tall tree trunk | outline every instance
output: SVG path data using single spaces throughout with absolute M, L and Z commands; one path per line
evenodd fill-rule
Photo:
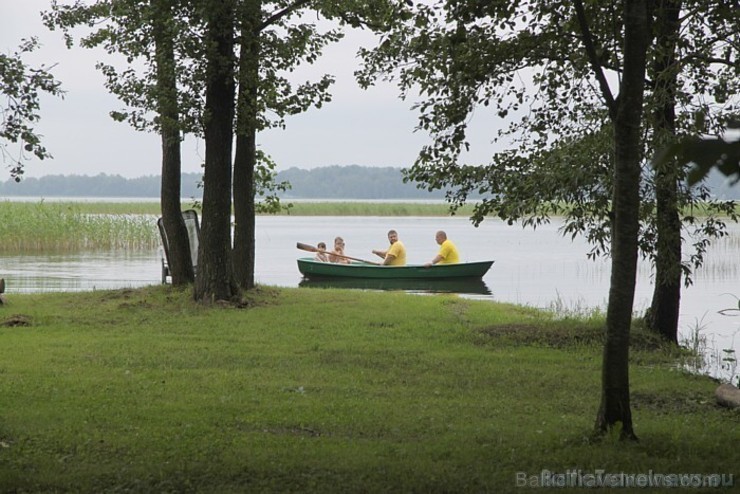
M 655 284 L 651 306 L 646 316 L 647 325 L 667 340 L 678 344 L 678 325 L 681 291 L 681 221 L 679 215 L 678 196 L 679 169 L 677 163 L 672 162 L 657 168 L 655 172 L 657 240 L 656 244 L 655 277 Z M 681 24 L 679 18 L 682 0 L 660 0 L 656 5 L 656 37 L 655 41 L 656 55 L 653 62 L 655 85 L 654 93 L 655 103 L 652 119 L 656 148 L 667 146 L 675 136 L 675 97 L 679 67 L 676 61 L 676 44 L 679 37 Z
M 235 223 L 233 257 L 235 276 L 242 289 L 254 288 L 255 248 L 255 168 L 257 163 L 256 142 L 258 111 L 259 60 L 260 52 L 259 27 L 261 20 L 261 0 L 247 1 L 240 14 L 241 28 L 241 46 L 239 68 L 239 89 L 237 101 L 237 123 L 233 194 Z
M 595 426 L 597 432 L 602 433 L 621 424 L 620 436 L 624 439 L 637 439 L 633 427 L 630 404 L 629 371 L 629 340 L 635 289 L 638 253 L 640 160 L 641 154 L 640 129 L 646 68 L 646 54 L 649 38 L 648 9 L 645 0 L 626 0 L 624 4 L 624 24 L 625 28 L 624 65 L 622 81 L 614 115 L 615 170 L 612 230 L 612 263 L 606 325 L 606 338 L 603 355 L 602 374 L 602 395 Z
M 192 264 L 188 234 L 181 212 L 181 142 L 179 124 L 179 112 L 176 81 L 176 68 L 173 41 L 174 36 L 170 27 L 172 19 L 172 0 L 155 0 L 152 5 L 154 9 L 153 24 L 153 36 L 156 49 L 157 95 L 160 126 L 162 153 L 161 190 L 160 200 L 164 228 L 167 236 L 168 251 L 167 256 L 173 285 L 183 285 L 194 282 L 194 272 Z
M 194 299 L 205 302 L 221 300 L 232 300 L 240 294 L 234 277 L 231 259 L 231 161 L 234 107 L 234 24 L 235 0 L 215 0 L 207 3 L 206 17 L 207 72 L 204 133 L 206 150 L 205 161 L 202 226 L 199 253 L 198 275 L 195 282 Z

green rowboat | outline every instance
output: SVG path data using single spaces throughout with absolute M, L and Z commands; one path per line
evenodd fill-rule
M 481 279 L 490 268 L 494 261 L 486 261 L 452 264 L 438 264 L 428 267 L 421 265 L 391 266 L 385 266 L 356 262 L 349 264 L 341 264 L 315 261 L 311 258 L 301 258 L 297 260 L 299 270 L 304 277 L 314 279 L 356 278 L 361 279 L 420 279 L 431 280 L 470 279 Z

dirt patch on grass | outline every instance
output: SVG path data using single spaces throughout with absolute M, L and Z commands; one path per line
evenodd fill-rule
M 138 300 L 140 301 L 128 302 L 124 302 L 118 305 L 118 309 L 150 309 L 154 307 L 154 305 L 150 303 L 145 300 Z
M 630 397 L 631 405 L 635 410 L 652 410 L 667 414 L 694 413 L 702 409 L 715 406 L 715 402 L 707 396 L 700 394 L 652 394 L 640 392 L 632 392 Z
M 273 305 L 277 303 L 279 299 L 279 290 L 271 287 L 257 286 L 251 289 L 243 291 L 241 300 L 234 304 L 236 308 L 245 309 L 256 307 Z
M 534 345 L 556 348 L 564 348 L 576 346 L 603 345 L 605 340 L 605 328 L 600 324 L 595 324 L 586 322 L 582 323 L 575 321 L 551 321 L 537 324 L 514 324 L 490 326 L 477 331 L 479 335 L 478 342 L 484 344 L 488 341 L 504 342 L 511 344 Z M 630 349 L 651 352 L 670 346 L 656 334 L 651 332 L 638 324 L 634 324 L 630 336 Z
M 141 292 L 134 289 L 128 288 L 123 288 L 125 289 L 113 290 L 101 296 L 101 301 L 115 300 L 120 299 L 130 299 L 136 294 Z
M 579 345 L 602 344 L 604 335 L 590 327 L 578 328 L 571 324 L 567 328 L 549 324 L 545 325 L 510 324 L 486 327 L 478 331 L 480 344 L 493 340 L 513 344 L 546 346 L 556 348 L 562 348 Z
M 31 318 L 28 316 L 21 314 L 14 314 L 0 322 L 0 326 L 7 327 L 27 327 L 32 325 Z

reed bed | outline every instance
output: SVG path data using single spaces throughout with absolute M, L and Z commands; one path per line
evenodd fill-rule
M 280 214 L 287 214 L 298 216 L 387 216 L 391 217 L 414 216 L 450 216 L 449 205 L 443 202 L 433 203 L 391 202 L 358 202 L 349 201 L 345 202 L 291 202 L 287 213 L 284 211 Z M 456 215 L 463 217 L 470 216 L 473 210 L 473 205 L 467 205 L 457 211 Z M 283 201 L 286 206 L 288 201 Z
M 449 205 L 442 200 L 436 202 L 380 202 L 369 200 L 365 202 L 357 201 L 334 201 L 322 202 L 297 199 L 298 200 L 283 199 L 281 202 L 284 207 L 277 215 L 311 216 L 450 216 Z M 157 200 L 134 202 L 91 202 L 62 201 L 52 203 L 64 208 L 72 208 L 82 214 L 137 215 L 161 215 L 160 205 Z M 474 204 L 470 203 L 457 210 L 455 216 L 468 217 L 472 215 Z M 195 209 L 200 213 L 200 204 L 190 200 L 183 200 L 182 209 Z M 707 211 L 704 207 L 693 210 L 695 215 L 700 216 Z M 740 203 L 736 209 L 740 214 Z
M 5 201 L 0 207 L 0 251 L 6 253 L 39 252 L 91 250 L 144 249 L 156 247 L 160 243 L 155 216 L 139 214 L 88 213 L 82 211 L 78 204 L 68 203 L 20 203 Z
M 338 202 L 331 202 L 295 201 L 284 199 L 281 204 L 286 207 L 280 211 L 277 215 L 314 216 L 449 216 L 449 205 L 441 201 L 436 203 L 388 202 L 358 202 L 354 201 Z M 70 208 L 82 214 L 137 215 L 161 215 L 160 202 L 83 202 L 65 201 L 43 204 L 53 204 L 63 208 Z M 459 210 L 456 214 L 460 216 L 468 216 L 472 213 L 473 205 L 467 205 Z M 200 213 L 200 206 L 190 202 L 184 201 L 182 205 L 183 209 L 195 209 Z M 31 207 L 32 203 L 11 203 Z

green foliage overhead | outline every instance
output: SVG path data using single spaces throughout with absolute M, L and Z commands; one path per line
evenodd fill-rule
M 548 210 L 566 215 L 566 234 L 584 235 L 594 246 L 592 254 L 609 254 L 613 164 L 610 115 L 623 71 L 623 28 L 620 17 L 622 2 L 582 2 L 590 33 L 581 32 L 573 2 L 562 0 L 547 2 L 508 1 L 470 2 L 436 0 L 402 5 L 403 12 L 382 31 L 379 47 L 362 52 L 366 64 L 357 74 L 359 82 L 366 87 L 381 79 L 396 82 L 403 97 L 415 98 L 419 128 L 430 133 L 434 142 L 421 150 L 416 163 L 405 172 L 407 178 L 430 190 L 443 190 L 454 207 L 465 203 L 473 193 L 483 195 L 485 200 L 476 203 L 472 220 L 479 224 L 488 214 L 534 226 L 548 220 Z M 677 60 L 662 73 L 648 72 L 644 115 L 650 115 L 663 105 L 661 82 L 668 72 L 680 70 L 675 94 L 677 135 L 721 135 L 737 112 L 740 99 L 740 45 L 737 28 L 740 22 L 740 10 L 722 1 L 689 0 L 682 2 L 682 30 L 677 45 Z M 656 135 L 647 118 L 644 123 L 641 227 L 643 255 L 654 255 L 655 213 L 655 176 L 649 162 L 656 149 L 665 146 L 664 136 Z M 500 120 L 500 130 L 492 130 L 489 138 L 501 148 L 487 164 L 467 163 L 460 156 L 477 143 L 469 141 L 468 124 L 481 112 L 494 113 Z M 707 188 L 679 189 L 679 209 L 710 199 Z M 719 213 L 734 215 L 734 205 L 722 201 L 711 206 Z M 712 229 L 694 224 L 690 237 L 713 236 Z M 661 56 L 665 47 L 652 44 L 648 54 L 649 61 Z M 656 17 L 653 28 L 660 28 Z
M 687 180 L 689 185 L 696 185 L 705 179 L 714 168 L 725 176 L 731 178 L 734 185 L 740 181 L 740 140 L 730 141 L 718 138 L 685 138 L 669 146 L 657 153 L 654 159 L 654 167 L 666 166 L 671 163 L 690 164 Z M 730 128 L 740 132 L 740 123 L 733 122 Z
M 124 103 L 125 107 L 111 112 L 112 119 L 127 122 L 138 130 L 157 130 L 162 123 L 152 116 L 158 107 L 159 97 L 156 85 L 156 61 L 152 27 L 158 12 L 156 2 L 137 0 L 99 0 L 88 3 L 63 4 L 55 0 L 50 11 L 44 13 L 45 24 L 51 29 L 62 29 L 70 47 L 74 44 L 73 34 L 80 35 L 79 45 L 86 48 L 103 47 L 110 53 L 123 54 L 127 63 L 120 66 L 102 61 L 97 65 L 106 78 L 106 87 Z M 331 100 L 328 90 L 335 79 L 329 75 L 321 76 L 318 80 L 294 84 L 287 75 L 300 65 L 314 62 L 327 44 L 338 41 L 343 35 L 336 30 L 320 31 L 317 20 L 306 22 L 297 7 L 308 2 L 278 0 L 260 2 L 263 22 L 258 28 L 261 58 L 258 109 L 258 129 L 284 126 L 286 116 L 303 112 L 312 106 L 319 106 Z M 204 19 L 199 15 L 200 10 L 210 8 L 209 0 L 169 0 L 169 4 L 176 14 L 168 27 L 174 38 L 181 130 L 201 136 L 206 117 L 204 113 L 205 65 Z M 239 1 L 238 8 L 244 8 L 249 2 Z
M 42 160 L 51 156 L 42 143 L 42 137 L 34 129 L 40 118 L 40 94 L 44 92 L 57 96 L 63 95 L 60 82 L 55 79 L 48 68 L 42 66 L 37 68 L 26 64 L 23 60 L 24 55 L 33 51 L 39 46 L 36 38 L 23 41 L 16 52 L 8 55 L 0 53 L 0 116 L 0 155 L 4 161 L 9 161 L 10 173 L 14 180 L 20 181 L 23 171 L 23 165 L 28 153 Z M 18 151 L 10 149 L 14 143 L 18 145 Z

